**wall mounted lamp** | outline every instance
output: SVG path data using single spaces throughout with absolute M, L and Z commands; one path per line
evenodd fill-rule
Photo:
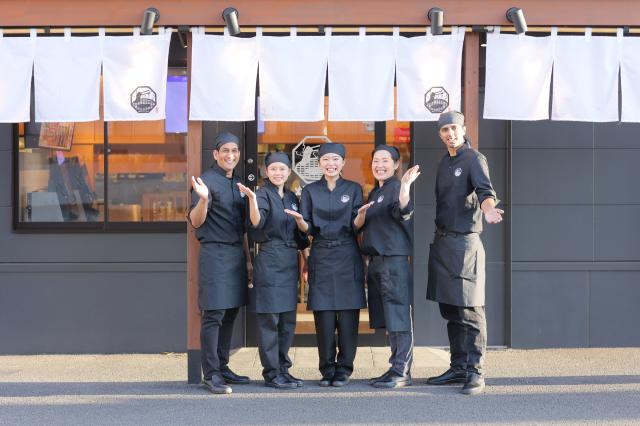
M 508 9 L 506 13 L 506 17 L 508 21 L 514 24 L 515 30 L 517 34 L 525 33 L 528 29 L 524 14 L 521 8 L 513 7 Z
M 152 34 L 154 24 L 158 21 L 160 17 L 160 11 L 156 8 L 150 7 L 145 10 L 143 16 L 141 27 L 141 35 L 148 35 Z
M 238 21 L 239 17 L 238 10 L 232 7 L 226 7 L 222 13 L 222 17 L 225 23 L 227 28 L 230 35 L 234 36 L 240 33 L 240 29 Z
M 444 17 L 444 13 L 443 9 L 436 7 L 432 7 L 434 8 L 429 9 L 427 16 L 431 23 L 431 33 L 434 35 L 440 35 L 443 33 Z

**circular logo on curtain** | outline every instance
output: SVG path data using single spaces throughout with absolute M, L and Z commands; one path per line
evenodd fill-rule
M 151 87 L 147 86 L 138 86 L 131 94 L 131 105 L 134 110 L 139 113 L 149 113 L 156 107 L 157 103 L 157 96 L 155 91 Z
M 435 86 L 430 88 L 425 94 L 424 103 L 426 108 L 432 113 L 442 113 L 448 108 L 449 104 L 449 95 L 447 91 L 443 87 L 439 86 Z

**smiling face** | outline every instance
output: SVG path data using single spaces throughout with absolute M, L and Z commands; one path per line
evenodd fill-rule
M 266 169 L 266 173 L 267 177 L 272 184 L 276 186 L 280 187 L 284 185 L 288 179 L 291 173 L 291 169 L 285 164 L 280 162 L 274 162 L 269 165 Z
M 218 148 L 213 150 L 213 155 L 219 167 L 223 169 L 229 175 L 231 174 L 238 163 L 240 158 L 240 151 L 237 144 L 229 142 L 231 143 L 226 143 Z
M 454 150 L 461 146 L 465 142 L 464 137 L 466 133 L 466 128 L 457 124 L 449 124 L 441 127 L 439 131 L 439 135 L 441 139 L 448 149 L 452 149 Z
M 329 153 L 322 156 L 319 160 L 319 164 L 325 178 L 335 178 L 339 176 L 345 163 L 344 159 L 340 155 L 332 153 Z
M 379 150 L 374 153 L 372 161 L 372 171 L 375 179 L 379 181 L 383 181 L 393 176 L 398 168 L 399 166 L 399 161 L 394 161 L 391 155 L 388 151 L 383 150 Z

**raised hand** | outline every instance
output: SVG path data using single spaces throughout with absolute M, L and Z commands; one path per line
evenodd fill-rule
M 419 170 L 420 165 L 415 165 L 407 170 L 404 174 L 401 179 L 401 184 L 406 187 L 409 187 L 418 177 L 421 174 Z
M 290 216 L 292 216 L 296 221 L 296 222 L 304 220 L 302 215 L 298 212 L 289 209 L 285 209 L 284 212 Z
M 484 214 L 486 222 L 490 224 L 494 224 L 498 223 L 502 221 L 502 214 L 504 214 L 504 211 L 495 207 L 488 211 Z
M 237 183 L 238 187 L 240 192 L 246 195 L 249 199 L 253 200 L 256 196 L 255 192 L 250 189 L 250 188 L 246 186 L 241 183 Z
M 358 209 L 358 215 L 362 215 L 366 214 L 366 211 L 375 203 L 374 201 L 364 204 L 364 205 Z
M 209 190 L 208 188 L 201 179 L 200 177 L 196 178 L 193 175 L 191 179 L 192 181 L 192 186 L 193 190 L 197 193 L 200 198 L 204 200 L 208 200 L 209 194 Z

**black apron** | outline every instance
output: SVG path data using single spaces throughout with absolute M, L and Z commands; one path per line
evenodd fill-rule
M 274 240 L 259 244 L 259 250 L 254 263 L 253 289 L 250 290 L 252 310 L 257 313 L 282 313 L 296 310 L 299 272 L 298 263 L 298 249 L 296 243 L 287 243 L 281 240 Z
M 428 270 L 428 276 L 427 299 L 446 304 L 465 307 L 484 306 L 485 302 L 485 252 L 479 234 L 475 233 L 468 234 L 456 234 L 436 235 L 430 247 Z
M 371 328 L 385 328 L 390 332 L 411 331 L 411 324 L 412 282 L 410 261 L 407 256 L 371 256 L 369 262 L 367 272 L 369 316 Z
M 366 298 L 364 290 L 364 270 L 361 255 L 355 237 L 351 236 L 336 240 L 315 239 L 312 244 L 308 264 L 309 275 L 308 282 L 309 286 L 308 309 L 316 311 L 329 310 L 343 310 L 360 309 L 366 307 Z
M 232 244 L 216 243 L 202 243 L 200 247 L 199 264 L 199 304 L 200 310 L 218 310 L 236 308 L 247 304 L 247 291 L 248 285 L 245 255 L 243 245 L 239 243 Z

